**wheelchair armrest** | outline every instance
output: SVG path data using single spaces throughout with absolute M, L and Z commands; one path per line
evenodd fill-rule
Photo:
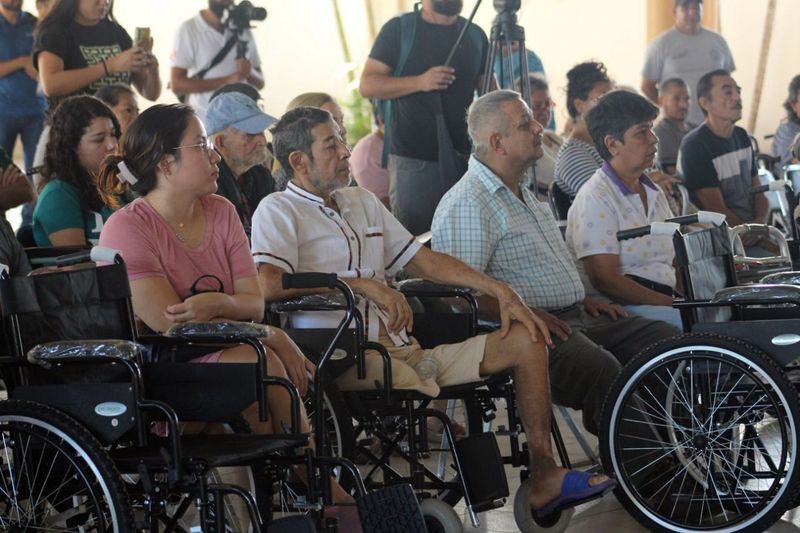
M 423 296 L 439 297 L 472 295 L 474 291 L 468 288 L 456 286 L 440 284 L 417 278 L 400 281 L 397 284 L 397 289 L 406 296 Z
M 791 271 L 789 272 L 780 272 L 767 275 L 763 277 L 760 281 L 761 284 L 783 284 L 800 286 L 800 271 Z
M 730 287 L 719 290 L 710 301 L 716 303 L 753 305 L 775 303 L 791 303 L 796 305 L 800 305 L 800 287 L 791 285 L 769 284 L 755 285 Z
M 287 300 L 271 303 L 269 307 L 269 311 L 275 313 L 286 313 L 300 311 L 347 311 L 347 304 L 343 295 L 338 292 L 331 292 L 329 293 L 307 295 Z M 356 303 L 360 302 L 360 297 L 356 296 Z
M 30 363 L 46 367 L 59 363 L 113 362 L 117 361 L 131 363 L 136 363 L 142 351 L 142 345 L 130 341 L 120 340 L 94 340 L 82 341 L 62 341 L 40 344 L 27 351 L 27 358 Z
M 193 322 L 177 324 L 169 328 L 163 335 L 169 339 L 179 339 L 193 341 L 199 341 L 216 340 L 228 342 L 237 342 L 247 339 L 254 339 L 267 338 L 273 335 L 272 328 L 262 324 L 247 322 Z

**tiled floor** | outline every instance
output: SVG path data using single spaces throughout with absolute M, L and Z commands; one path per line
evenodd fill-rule
M 566 529 L 567 533 L 643 533 L 648 531 L 624 510 L 612 493 L 605 497 L 577 508 Z M 519 473 L 517 469 L 507 467 L 506 472 L 509 483 L 510 497 L 503 508 L 479 514 L 480 524 L 478 528 L 472 528 L 468 514 L 462 503 L 455 507 L 462 520 L 465 533 L 475 532 L 488 533 L 510 533 L 519 531 L 513 512 L 513 498 L 519 486 Z M 781 533 L 800 532 L 800 507 L 788 513 L 767 531 Z M 560 424 L 570 457 L 573 462 L 587 461 L 576 440 L 559 416 Z M 501 414 L 503 410 L 499 408 L 497 424 L 502 424 Z M 588 435 L 591 446 L 595 447 L 597 440 Z M 580 415 L 573 412 L 573 419 L 580 424 Z M 501 449 L 507 446 L 504 439 L 498 439 Z

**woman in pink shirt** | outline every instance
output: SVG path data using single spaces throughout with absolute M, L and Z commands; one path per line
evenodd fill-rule
M 133 307 L 138 319 L 153 331 L 162 332 L 179 323 L 220 319 L 261 322 L 264 311 L 264 303 L 245 233 L 233 206 L 228 200 L 216 195 L 219 156 L 208 139 L 203 125 L 190 107 L 181 105 L 156 105 L 146 110 L 130 125 L 119 151 L 105 160 L 98 181 L 102 196 L 113 206 L 117 197 L 130 188 L 141 196 L 112 215 L 101 232 L 100 245 L 120 250 L 127 267 L 131 286 Z M 291 380 L 303 396 L 307 393 L 309 372 L 313 373 L 315 367 L 283 331 L 271 327 L 273 334 L 262 341 L 268 349 L 268 374 Z M 256 403 L 242 413 L 257 433 L 275 434 L 290 424 L 291 397 L 285 390 L 272 386 L 269 396 L 269 422 L 260 422 Z M 256 362 L 255 352 L 247 345 L 204 354 L 193 361 L 230 363 Z M 349 502 L 353 499 L 334 482 L 334 502 Z M 301 431 L 310 432 L 307 416 L 302 412 Z

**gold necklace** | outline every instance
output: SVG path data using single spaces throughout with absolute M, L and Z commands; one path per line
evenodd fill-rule
M 185 244 L 186 240 L 184 236 L 182 235 L 177 231 L 173 230 L 173 232 L 177 239 L 181 242 Z M 186 226 L 186 223 L 177 223 L 178 229 L 181 230 Z

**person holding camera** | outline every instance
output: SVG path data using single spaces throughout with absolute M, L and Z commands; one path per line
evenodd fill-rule
M 208 7 L 179 26 L 171 58 L 171 88 L 179 97 L 186 96 L 185 102 L 193 107 L 198 116 L 203 120 L 213 91 L 228 83 L 245 82 L 260 90 L 264 87 L 264 79 L 260 69 L 260 59 L 254 37 L 249 29 L 241 27 L 230 13 L 236 9 L 233 5 L 233 0 L 208 0 Z

